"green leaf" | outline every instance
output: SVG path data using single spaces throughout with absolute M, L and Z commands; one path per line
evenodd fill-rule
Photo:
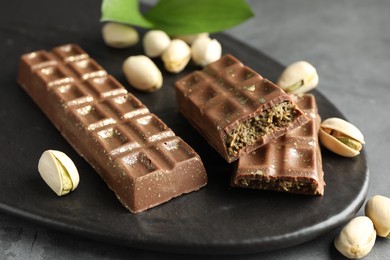
M 253 13 L 247 3 L 243 0 L 191 0 L 187 1 L 181 0 L 160 0 L 157 4 L 146 13 L 145 17 L 154 24 L 156 29 L 162 30 L 171 35 L 179 35 L 192 34 L 204 32 L 217 32 L 234 26 L 253 16 Z
M 160 29 L 171 35 L 182 35 L 206 32 L 212 33 L 224 30 L 234 26 L 253 16 L 253 13 L 247 3 L 243 0 L 161 0 L 153 7 L 143 16 L 139 9 L 139 4 L 138 0 L 103 0 L 102 5 L 102 14 L 101 21 L 112 21 L 134 25 L 150 29 Z
M 139 4 L 138 0 L 103 0 L 101 8 L 102 15 L 101 17 L 101 21 L 112 21 L 116 22 L 129 24 L 146 28 L 152 28 L 154 25 L 144 17 L 141 13 L 139 9 Z

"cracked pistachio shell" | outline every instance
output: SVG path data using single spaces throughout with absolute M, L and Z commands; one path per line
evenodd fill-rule
M 194 41 L 191 47 L 192 51 L 192 59 L 194 63 L 201 66 L 205 66 L 220 59 L 222 51 L 222 48 L 220 43 L 215 39 L 211 39 L 208 37 L 200 37 Z
M 333 152 L 346 157 L 354 157 L 360 154 L 360 151 L 365 143 L 363 135 L 359 129 L 350 123 L 342 119 L 338 118 L 328 118 L 322 122 L 319 132 L 319 137 L 322 144 L 327 148 Z
M 134 28 L 130 26 L 122 24 L 110 22 L 105 24 L 102 28 L 102 33 L 103 39 L 108 46 L 116 48 L 125 48 L 130 47 L 138 43 L 139 39 L 138 31 Z
M 209 33 L 200 33 L 196 34 L 182 35 L 180 35 L 174 36 L 175 39 L 179 39 L 184 41 L 185 42 L 190 45 L 196 40 L 199 38 L 206 37 L 206 38 L 209 37 Z
M 179 39 L 174 39 L 169 46 L 164 52 L 162 55 L 162 60 L 164 64 L 165 69 L 170 72 L 175 73 L 177 73 L 183 70 L 188 63 L 191 58 L 191 49 L 188 44 L 183 41 Z
M 371 219 L 373 223 L 378 236 L 390 238 L 390 198 L 378 195 L 376 195 L 371 198 L 368 201 L 365 208 L 365 214 Z
M 163 31 L 159 30 L 149 30 L 145 35 L 143 39 L 143 44 L 144 50 L 146 55 L 152 58 L 161 56 L 164 51 L 168 48 L 171 42 L 171 40 L 169 36 Z
M 39 160 L 38 165 L 38 170 L 40 174 L 43 179 L 52 190 L 59 196 L 64 195 L 77 188 L 79 181 L 79 175 L 76 167 L 71 159 L 67 155 L 62 152 L 54 150 L 46 150 L 42 155 Z
M 334 242 L 335 247 L 339 252 L 348 258 L 352 259 L 356 259 L 361 258 L 365 256 L 370 252 L 373 247 L 375 243 L 376 237 L 376 232 L 373 225 L 372 221 L 368 217 L 364 216 L 360 216 L 353 219 L 342 229 L 340 233 L 336 238 Z
M 135 88 L 142 91 L 148 92 L 152 92 L 157 90 L 162 87 L 163 79 L 161 72 L 155 64 L 151 59 L 144 55 L 138 55 L 136 56 L 131 56 L 126 59 L 123 64 L 122 69 L 129 83 Z
M 309 63 L 305 61 L 299 61 L 290 65 L 283 71 L 278 80 L 276 84 L 286 92 L 288 93 L 292 93 L 296 94 L 305 93 L 311 90 L 317 86 L 319 82 L 319 78 L 316 69 Z

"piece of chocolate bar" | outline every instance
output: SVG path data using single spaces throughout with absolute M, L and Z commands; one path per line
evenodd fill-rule
M 237 187 L 281 191 L 293 193 L 312 195 L 323 195 L 325 185 L 322 167 L 321 151 L 319 146 L 318 137 L 318 133 L 320 121 L 314 96 L 309 94 L 305 94 L 301 96 L 292 96 L 296 103 L 305 113 L 311 120 L 306 124 L 267 144 L 246 155 L 239 158 L 236 171 L 232 179 L 232 186 Z
M 245 66 L 237 59 L 231 55 L 227 54 L 217 61 L 208 65 L 201 71 L 193 72 L 176 82 L 176 93 L 180 111 L 216 150 L 229 162 L 233 162 L 241 156 L 250 152 L 276 138 L 306 123 L 308 120 L 287 94 L 277 86 L 251 69 Z
M 165 202 L 174 197 L 197 190 L 207 184 L 207 176 L 201 159 L 191 147 L 173 133 L 157 116 L 153 114 L 136 98 L 131 94 L 116 80 L 111 76 L 84 51 L 79 46 L 70 44 L 54 48 L 51 52 L 43 51 L 38 51 L 26 54 L 21 57 L 18 78 L 19 83 L 31 97 L 79 154 L 85 158 L 114 192 L 123 205 L 132 212 L 140 212 Z

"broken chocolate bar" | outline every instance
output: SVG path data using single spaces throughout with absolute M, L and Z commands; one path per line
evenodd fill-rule
M 232 187 L 238 187 L 279 191 L 310 195 L 323 195 L 325 185 L 322 168 L 321 153 L 318 141 L 318 133 L 320 121 L 314 96 L 309 94 L 299 96 L 292 96 L 296 103 L 305 113 L 311 120 L 304 125 L 269 143 L 246 155 L 239 158 L 236 171 L 232 179 Z
M 132 212 L 140 212 L 160 204 L 182 194 L 192 192 L 206 185 L 207 178 L 203 164 L 200 158 L 193 149 L 180 138 L 175 135 L 157 116 L 153 114 L 136 98 L 131 94 L 116 80 L 111 76 L 79 46 L 70 44 L 54 48 L 51 52 L 41 50 L 23 55 L 20 62 L 18 82 L 42 110 L 77 152 L 87 160 L 114 192 L 122 204 Z
M 180 111 L 187 119 L 222 156 L 229 162 L 233 162 L 241 156 L 250 152 L 276 138 L 306 123 L 308 120 L 287 94 L 277 86 L 248 67 L 244 66 L 240 61 L 227 53 L 218 61 L 208 65 L 201 71 L 193 72 L 176 82 L 176 93 Z

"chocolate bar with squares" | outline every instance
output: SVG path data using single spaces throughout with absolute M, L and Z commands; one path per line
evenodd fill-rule
M 229 162 L 233 162 L 241 156 L 249 153 L 259 147 L 306 123 L 308 120 L 285 92 L 274 84 L 243 64 L 230 54 L 226 54 L 219 60 L 206 66 L 202 71 L 196 71 L 178 80 L 175 84 L 176 93 L 180 111 L 187 119 L 220 154 Z
M 236 171 L 232 179 L 232 186 L 235 187 L 270 190 L 310 195 L 323 195 L 325 185 L 322 164 L 321 152 L 318 140 L 318 133 L 320 121 L 314 96 L 310 94 L 305 94 L 301 96 L 293 96 L 294 101 L 311 120 L 303 126 L 296 129 L 258 149 L 246 155 L 239 158 Z
M 111 76 L 83 50 L 78 45 L 70 44 L 57 47 L 50 51 L 41 50 L 26 54 L 21 57 L 18 78 L 19 83 L 77 152 L 84 157 L 109 186 L 123 205 L 132 212 L 140 212 L 160 204 L 180 195 L 194 191 L 206 185 L 207 181 L 207 176 L 201 159 L 191 147 L 180 138 L 173 133 L 171 129 L 146 107 L 134 96 L 127 91 L 116 79 Z

